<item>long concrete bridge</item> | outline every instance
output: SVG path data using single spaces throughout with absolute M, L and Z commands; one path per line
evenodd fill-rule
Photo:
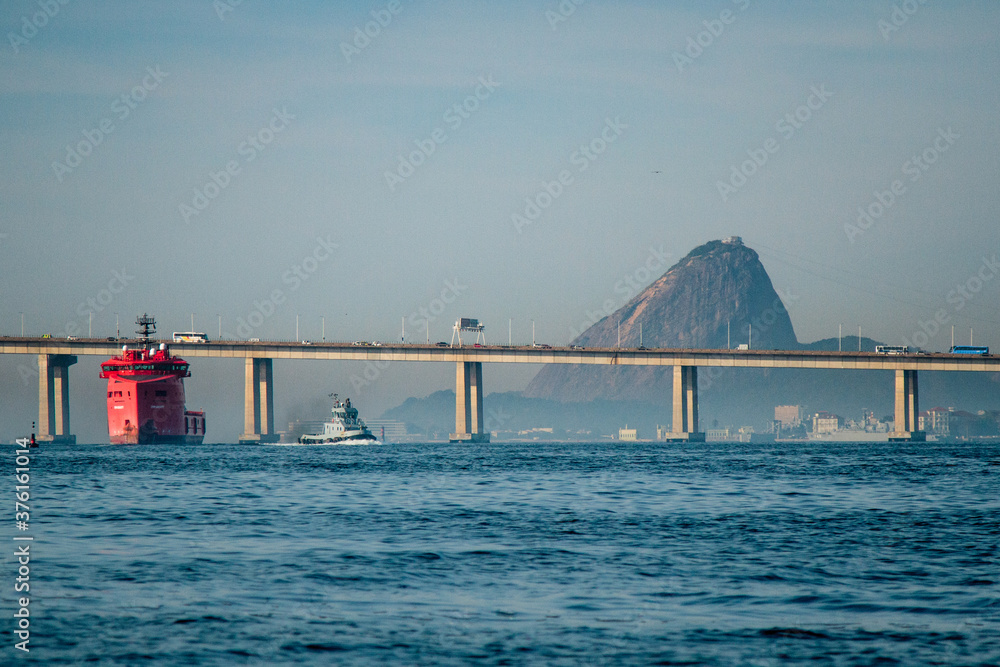
M 483 363 L 575 364 L 617 366 L 673 366 L 673 422 L 668 441 L 703 441 L 704 433 L 699 430 L 697 376 L 698 367 L 846 369 L 895 371 L 895 431 L 889 435 L 891 440 L 924 440 L 924 433 L 916 428 L 919 409 L 918 371 L 1000 372 L 1000 357 L 941 353 L 890 355 L 862 352 L 691 349 L 591 348 L 535 346 L 453 346 L 413 344 L 371 344 L 217 341 L 202 343 L 183 343 L 149 339 L 146 346 L 166 342 L 174 354 L 183 357 L 241 358 L 245 360 L 245 426 L 240 442 L 276 442 L 278 436 L 274 428 L 273 359 L 432 362 L 456 363 L 456 428 L 451 441 L 489 442 L 483 419 Z M 69 369 L 79 355 L 94 355 L 107 358 L 119 354 L 124 343 L 139 344 L 135 340 L 75 339 L 0 337 L 0 353 L 37 355 L 39 367 L 39 438 L 46 441 L 72 441 L 68 393 Z

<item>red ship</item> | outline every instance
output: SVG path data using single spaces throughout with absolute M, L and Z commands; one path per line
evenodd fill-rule
M 123 345 L 122 354 L 103 362 L 100 377 L 108 379 L 107 397 L 109 437 L 112 444 L 136 444 L 169 443 L 201 444 L 205 434 L 205 412 L 186 410 L 183 378 L 190 376 L 188 363 L 181 358 L 171 356 L 165 343 L 148 347 L 150 334 L 155 333 L 155 320 L 145 314 L 135 322 L 142 328 L 138 332 L 141 346 L 133 350 Z

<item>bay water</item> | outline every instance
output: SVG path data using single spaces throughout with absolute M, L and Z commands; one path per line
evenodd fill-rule
M 664 443 L 593 443 L 389 444 L 377 446 L 45 446 L 31 453 L 31 652 L 13 649 L 16 565 L 13 515 L 7 529 L 3 606 L 6 663 L 162 665 L 295 664 L 651 664 L 744 665 L 1000 664 L 1000 444 Z M 5 462 L 13 507 L 13 454 Z

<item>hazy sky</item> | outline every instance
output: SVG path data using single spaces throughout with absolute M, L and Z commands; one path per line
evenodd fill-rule
M 947 349 L 953 323 L 960 338 L 999 347 L 1000 266 L 996 266 L 1000 87 L 1000 5 L 994 2 L 794 2 L 748 0 L 705 2 L 299 2 L 290 7 L 253 0 L 162 2 L 11 1 L 0 6 L 0 152 L 0 334 L 28 334 L 80 332 L 110 335 L 118 313 L 125 331 L 142 311 L 156 315 L 162 332 L 194 328 L 246 337 L 293 339 L 298 315 L 300 339 L 330 340 L 398 339 L 404 317 L 409 339 L 447 340 L 458 316 L 480 317 L 491 341 L 530 341 L 533 319 L 538 341 L 563 344 L 611 298 L 618 306 L 697 244 L 734 233 L 759 252 L 803 342 L 855 331 L 889 342 L 912 341 L 937 316 L 942 332 L 926 338 L 926 349 Z M 397 365 L 359 389 L 349 380 L 365 371 L 359 364 L 275 364 L 280 418 L 336 389 L 359 396 L 370 417 L 406 398 L 453 386 L 453 368 Z M 242 365 L 198 362 L 188 383 L 189 407 L 206 407 L 218 430 L 241 431 Z M 35 359 L 0 358 L 3 428 L 17 431 L 37 411 L 37 385 L 21 377 Z M 75 432 L 97 438 L 104 426 L 97 358 L 82 358 L 72 372 Z M 486 391 L 522 389 L 535 368 L 490 367 Z

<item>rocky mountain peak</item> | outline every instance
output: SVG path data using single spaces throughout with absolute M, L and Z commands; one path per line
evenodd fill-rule
M 742 243 L 738 236 L 708 242 L 695 248 L 646 288 L 615 312 L 597 322 L 578 336 L 572 343 L 588 347 L 616 347 L 619 342 L 619 325 L 621 347 L 639 347 L 641 327 L 642 346 L 647 347 L 698 348 L 727 348 L 748 343 L 755 349 L 797 349 L 799 345 L 787 312 L 756 252 Z M 564 365 L 552 365 L 544 367 L 526 388 L 525 395 L 570 401 L 589 400 L 602 397 L 626 398 L 630 396 L 627 377 L 635 375 L 634 381 L 651 381 L 652 377 L 641 380 L 640 376 L 662 373 L 662 369 L 638 367 L 630 369 Z

